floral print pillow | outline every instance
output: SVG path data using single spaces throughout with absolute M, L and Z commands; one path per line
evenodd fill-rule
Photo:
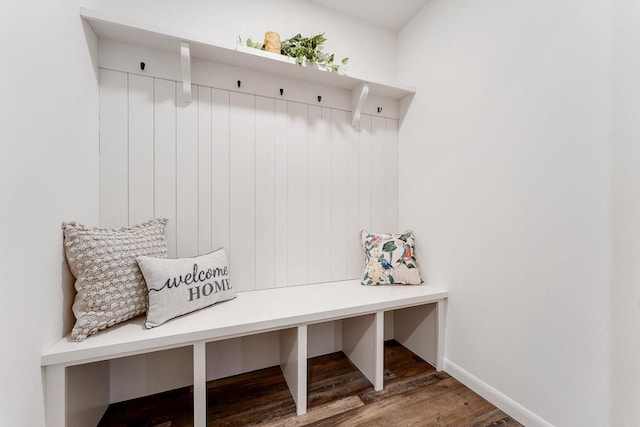
M 362 280 L 362 285 L 401 284 L 421 284 L 422 282 L 414 252 L 415 245 L 413 233 L 409 230 L 402 234 L 374 234 L 363 230 L 360 237 L 364 249 L 365 259 L 364 272 Z

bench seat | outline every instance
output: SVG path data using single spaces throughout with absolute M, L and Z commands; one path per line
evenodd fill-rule
M 343 345 L 345 353 L 372 383 L 376 389 L 382 389 L 382 344 L 384 311 L 405 310 L 407 314 L 396 320 L 396 326 L 405 330 L 396 333 L 398 341 L 428 361 L 429 357 L 421 354 L 431 348 L 436 348 L 435 366 L 441 371 L 442 366 L 444 331 L 444 311 L 448 292 L 433 285 L 395 286 L 362 286 L 358 280 L 345 281 L 244 292 L 238 294 L 237 298 L 179 317 L 153 329 L 145 329 L 143 316 L 105 330 L 80 342 L 73 342 L 68 335 L 42 354 L 41 361 L 47 376 L 47 411 L 48 425 L 65 425 L 64 399 L 66 388 L 65 367 L 192 345 L 194 357 L 194 418 L 196 426 L 204 424 L 206 417 L 206 343 L 226 339 L 271 331 L 281 330 L 281 356 L 283 372 L 298 407 L 298 414 L 306 412 L 306 325 L 343 319 Z M 422 342 L 434 341 L 424 350 Z M 63 409 L 50 406 L 62 405 Z

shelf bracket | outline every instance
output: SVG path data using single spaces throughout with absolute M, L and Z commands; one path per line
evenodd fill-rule
M 363 106 L 367 98 L 369 92 L 369 88 L 368 83 L 361 83 L 360 85 L 352 90 L 352 125 L 358 129 L 360 128 L 360 118 Z
M 192 96 L 191 91 L 191 68 L 190 51 L 190 47 L 189 43 L 182 41 L 180 43 L 181 69 L 182 73 L 182 95 L 183 101 L 188 105 L 191 101 Z

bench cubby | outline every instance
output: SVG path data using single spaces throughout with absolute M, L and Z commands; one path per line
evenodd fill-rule
M 448 292 L 433 285 L 365 287 L 356 280 L 239 293 L 237 298 L 173 320 L 157 328 L 145 330 L 142 318 L 137 318 L 104 331 L 79 343 L 71 341 L 68 335 L 43 354 L 41 360 L 46 379 L 46 409 L 48 426 L 66 426 L 70 415 L 67 410 L 69 396 L 78 392 L 68 372 L 76 366 L 130 356 L 183 347 L 191 347 L 193 358 L 194 426 L 199 427 L 206 426 L 207 343 L 268 332 L 277 332 L 279 339 L 281 368 L 297 407 L 297 414 L 304 414 L 307 409 L 307 365 L 309 325 L 340 320 L 343 351 L 372 384 L 375 390 L 383 389 L 383 353 L 385 312 L 394 311 L 394 333 L 398 341 L 441 370 L 444 341 L 444 318 Z M 108 373 L 102 377 L 109 381 Z

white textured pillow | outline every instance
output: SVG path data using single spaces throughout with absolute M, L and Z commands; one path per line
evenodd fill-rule
M 235 298 L 235 293 L 230 284 L 226 252 L 223 248 L 211 253 L 197 257 L 178 259 L 166 259 L 143 256 L 137 258 L 138 264 L 145 278 L 148 290 L 148 307 L 145 325 L 148 329 L 157 326 L 171 319 L 203 308 L 219 302 Z
M 71 272 L 76 279 L 75 286 L 77 292 L 72 309 L 77 320 L 70 335 L 74 341 L 80 341 L 101 330 L 132 318 L 145 312 L 147 307 L 147 289 L 142 275 L 136 262 L 136 257 L 142 255 L 165 257 L 167 250 L 164 231 L 167 220 L 162 218 L 152 220 L 142 224 L 117 229 L 90 227 L 74 222 L 63 223 L 64 245 L 66 255 Z

